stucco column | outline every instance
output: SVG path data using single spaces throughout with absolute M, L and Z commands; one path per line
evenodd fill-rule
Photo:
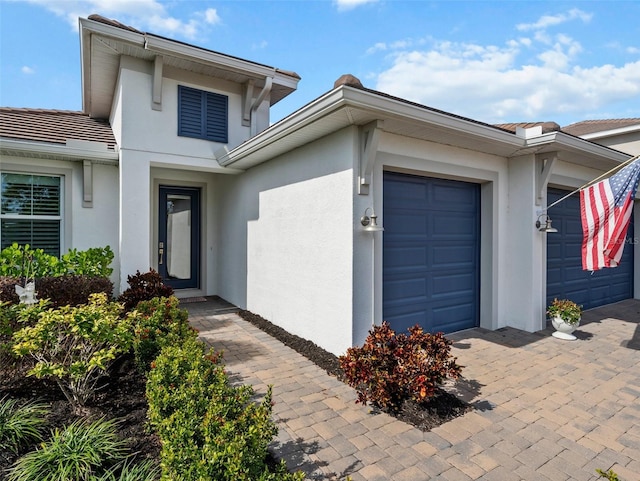
M 120 261 L 120 292 L 128 288 L 127 276 L 133 274 L 138 270 L 142 272 L 147 272 L 151 264 L 150 241 L 150 205 L 151 201 L 150 188 L 150 164 L 148 160 L 135 158 L 135 153 L 125 150 L 121 151 L 119 175 L 120 195 L 119 229 L 120 233 L 119 243 Z
M 545 318 L 546 272 L 546 236 L 550 235 L 538 231 L 535 226 L 538 213 L 544 206 L 535 206 L 537 171 L 535 157 L 531 155 L 509 159 L 509 200 L 507 222 L 506 263 L 505 267 L 507 280 L 505 301 L 506 305 L 506 324 L 530 332 L 534 332 L 544 328 Z

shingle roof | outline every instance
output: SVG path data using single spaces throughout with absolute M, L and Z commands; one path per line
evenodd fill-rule
M 108 120 L 93 119 L 81 112 L 71 111 L 0 107 L 0 137 L 5 138 L 59 144 L 66 144 L 67 139 L 101 142 L 106 143 L 110 150 L 114 150 L 116 140 Z
M 561 130 L 560 125 L 555 122 L 548 122 L 527 122 L 517 123 L 495 124 L 495 126 L 512 132 L 516 132 L 517 127 L 524 128 L 529 128 L 538 126 L 542 126 L 542 132 L 545 133 L 553 132 Z
M 586 120 L 571 124 L 562 128 L 563 131 L 575 136 L 581 136 L 599 132 L 603 132 L 636 125 L 640 125 L 640 118 L 627 118 L 623 119 L 614 119 L 592 120 Z

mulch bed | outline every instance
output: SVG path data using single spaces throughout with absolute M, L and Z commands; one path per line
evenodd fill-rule
M 119 419 L 118 430 L 123 439 L 127 439 L 131 453 L 135 453 L 136 459 L 150 459 L 159 460 L 160 446 L 158 438 L 147 429 L 145 385 L 145 378 L 135 370 L 132 356 L 123 358 L 114 365 L 103 380 L 103 387 L 87 406 L 89 418 Z M 48 430 L 59 429 L 78 419 L 55 382 L 26 376 L 28 366 L 14 368 L 3 362 L 0 368 L 0 399 L 5 396 L 26 401 L 38 400 L 50 405 L 47 421 Z M 400 420 L 427 431 L 467 412 L 473 408 L 451 394 L 441 390 L 437 395 L 426 403 L 406 402 L 399 411 L 390 413 Z M 337 357 L 312 342 L 292 334 L 249 311 L 239 311 L 240 316 L 304 356 L 333 376 L 342 379 L 342 372 Z M 0 451 L 0 476 L 21 455 L 38 446 L 27 446 L 17 455 Z M 273 459 L 269 458 L 268 462 L 273 464 Z
M 103 379 L 103 387 L 92 400 L 87 403 L 88 419 L 119 419 L 118 432 L 122 439 L 126 439 L 131 453 L 136 453 L 135 459 L 152 459 L 159 460 L 160 446 L 158 438 L 146 429 L 146 420 L 147 404 L 145 394 L 145 378 L 137 372 L 131 357 L 125 357 L 112 367 L 108 376 Z M 47 432 L 67 426 L 79 418 L 72 410 L 68 402 L 54 381 L 26 376 L 27 365 L 10 371 L 4 366 L 0 370 L 0 399 L 5 396 L 24 401 L 39 401 L 49 405 L 49 413 L 47 417 Z M 3 479 L 3 472 L 19 457 L 11 453 L 0 452 L 0 479 Z M 19 456 L 34 449 L 37 445 L 25 446 Z
M 428 431 L 450 420 L 460 416 L 472 410 L 472 407 L 452 394 L 440 389 L 435 396 L 425 402 L 419 403 L 411 400 L 405 401 L 398 411 L 384 411 L 389 414 L 424 431 Z M 330 374 L 344 381 L 343 372 L 335 355 L 327 351 L 310 341 L 288 332 L 280 327 L 273 324 L 260 316 L 245 310 L 241 310 L 237 313 L 244 319 L 305 357 Z

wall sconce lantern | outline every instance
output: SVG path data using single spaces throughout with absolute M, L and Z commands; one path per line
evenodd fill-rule
M 377 232 L 384 231 L 384 227 L 377 225 L 377 217 L 374 212 L 372 208 L 366 208 L 364 214 L 360 220 L 363 227 L 365 228 L 362 230 L 369 232 Z M 367 215 L 368 211 L 372 211 L 370 215 Z
M 552 222 L 550 218 L 546 213 L 539 215 L 535 225 L 537 229 L 541 232 L 550 233 L 555 233 L 559 231 L 551 225 Z

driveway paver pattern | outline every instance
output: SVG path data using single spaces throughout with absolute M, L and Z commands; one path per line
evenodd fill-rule
M 233 380 L 252 385 L 260 396 L 273 384 L 275 420 L 280 431 L 272 446 L 276 455 L 286 460 L 289 468 L 303 470 L 309 479 L 343 480 L 350 475 L 353 481 L 370 480 L 418 481 L 425 480 L 461 481 L 476 480 L 501 481 L 596 481 L 595 469 L 613 469 L 623 481 L 640 481 L 640 300 L 629 300 L 585 312 L 575 341 L 562 341 L 551 336 L 552 328 L 532 334 L 507 327 L 494 331 L 477 328 L 446 336 L 454 341 L 452 352 L 463 367 L 463 378 L 445 387 L 475 407 L 472 411 L 426 433 L 383 413 L 375 413 L 368 407 L 356 404 L 356 392 L 280 342 L 239 317 L 230 306 L 211 301 L 186 304 L 192 325 L 200 331 L 201 338 L 218 350 L 224 351 L 224 359 Z

